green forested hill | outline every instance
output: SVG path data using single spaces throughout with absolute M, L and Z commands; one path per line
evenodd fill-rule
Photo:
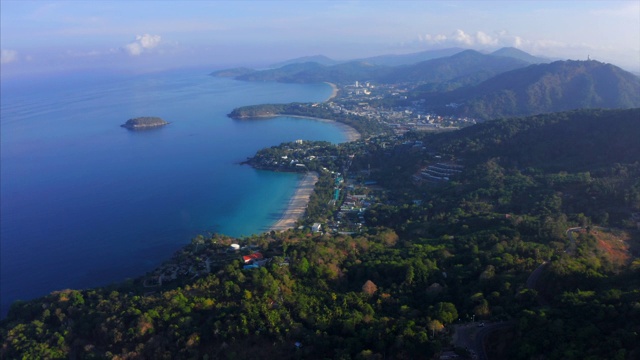
M 552 62 L 548 59 L 535 56 L 516 48 L 512 47 L 505 47 L 490 53 L 494 56 L 499 56 L 510 57 L 522 60 L 532 64 L 545 63 Z
M 385 133 L 389 130 L 381 123 L 363 116 L 353 115 L 336 114 L 325 104 L 297 103 L 291 103 L 289 104 L 268 104 L 245 106 L 233 109 L 228 115 L 231 118 L 238 120 L 290 115 L 334 120 L 350 126 L 357 130 L 364 137 Z
M 490 121 L 452 133 L 429 137 L 427 141 L 433 148 L 477 161 L 499 157 L 521 168 L 531 167 L 559 171 L 575 171 L 587 169 L 595 170 L 617 163 L 632 163 L 640 160 L 640 119 L 640 108 L 624 110 L 584 110 Z
M 274 64 L 273 64 L 268 67 L 273 68 L 278 68 L 289 65 L 296 64 L 307 63 L 311 62 L 316 63 L 323 65 L 335 65 L 340 63 L 340 61 L 335 60 L 323 55 L 314 55 L 312 56 L 306 56 L 288 60 Z
M 510 57 L 486 55 L 473 50 L 465 50 L 450 56 L 428 60 L 409 65 L 395 66 L 376 65 L 365 61 L 354 61 L 333 65 L 324 65 L 313 62 L 291 64 L 275 69 L 271 69 L 242 74 L 236 77 L 240 80 L 253 81 L 270 81 L 299 83 L 320 82 L 326 81 L 341 84 L 352 83 L 356 81 L 372 81 L 380 83 L 408 83 L 412 84 L 429 83 L 438 83 L 444 81 L 455 81 L 458 86 L 467 85 L 473 85 L 503 72 L 527 66 L 528 62 Z
M 397 67 L 391 72 L 378 77 L 381 82 L 390 83 L 412 83 L 416 84 L 425 83 L 439 83 L 447 81 L 454 81 L 464 85 L 474 85 L 480 82 L 498 74 L 527 66 L 530 63 L 514 58 L 488 55 L 482 54 L 473 50 L 466 50 L 448 57 L 439 58 L 410 65 Z
M 592 61 L 559 61 L 548 64 L 537 64 L 503 73 L 472 87 L 467 87 L 445 93 L 426 95 L 415 94 L 419 96 L 426 96 L 428 104 L 432 107 L 459 114 L 489 119 L 506 116 L 520 116 L 585 108 L 628 108 L 640 106 L 640 78 L 613 65 Z
M 329 66 L 354 61 L 358 61 L 380 66 L 391 66 L 408 65 L 432 59 L 450 56 L 466 50 L 462 48 L 444 48 L 446 49 L 428 50 L 415 53 L 401 54 L 389 54 L 343 61 L 338 61 L 327 57 L 323 55 L 306 56 L 288 60 L 271 65 L 270 68 L 279 68 L 287 65 L 311 62 Z
M 336 146 L 333 153 L 352 164 L 350 173 L 374 178 L 385 190 L 368 189 L 376 200 L 365 213 L 366 227 L 362 232 L 350 234 L 322 234 L 303 229 L 257 235 L 242 240 L 217 235 L 197 238 L 169 262 L 179 269 L 199 268 L 198 276 L 188 275 L 154 288 L 151 274 L 125 283 L 89 290 L 64 290 L 33 301 L 15 304 L 0 325 L 2 358 L 236 359 L 261 358 L 362 359 L 434 359 L 448 345 L 456 323 L 505 321 L 503 330 L 488 337 L 492 359 L 637 359 L 640 354 L 640 239 L 631 215 L 640 211 L 640 154 L 637 150 L 638 110 L 578 111 L 520 119 L 502 120 L 434 136 L 412 133 L 398 139 L 391 137 Z M 305 223 L 327 219 L 336 182 L 328 172 L 322 173 Z M 445 183 L 415 183 L 412 176 L 430 164 L 455 161 L 465 169 Z M 273 261 L 261 268 L 243 270 L 240 254 L 226 251 L 232 242 L 249 245 L 244 254 L 257 249 Z M 532 286 L 526 286 L 529 275 L 546 260 L 543 276 Z M 571 241 L 565 230 L 578 226 L 584 227 Z M 464 348 L 456 349 L 462 358 L 472 358 Z M 208 258 L 211 272 L 202 271 Z
M 453 48 L 449 48 L 433 50 L 427 50 L 415 53 L 403 54 L 383 55 L 365 58 L 358 60 L 377 65 L 391 66 L 408 65 L 415 64 L 421 62 L 434 59 L 452 56 L 466 49 L 455 47 Z

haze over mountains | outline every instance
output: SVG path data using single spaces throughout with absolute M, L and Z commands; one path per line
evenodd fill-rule
M 431 106 L 445 110 L 448 106 L 449 112 L 461 115 L 467 114 L 487 118 L 509 116 L 518 116 L 583 108 L 631 108 L 640 106 L 640 78 L 613 65 L 592 61 L 559 61 L 548 64 L 534 65 L 502 73 L 479 84 L 444 93 L 434 93 L 423 97 Z
M 467 49 L 455 47 L 454 48 L 450 48 L 434 50 L 428 50 L 416 53 L 402 54 L 390 54 L 344 61 L 334 60 L 322 55 L 302 57 L 286 61 L 271 65 L 270 68 L 277 68 L 292 64 L 310 62 L 315 62 L 324 65 L 336 65 L 342 63 L 354 61 L 362 61 L 373 65 L 386 66 L 394 66 L 415 64 L 419 62 L 443 57 L 452 56 Z
M 466 50 L 447 57 L 434 59 L 410 65 L 396 67 L 388 74 L 379 78 L 379 82 L 388 83 L 441 83 L 456 80 L 463 85 L 470 85 L 489 78 L 503 72 L 527 66 L 529 62 L 511 57 L 488 55 L 472 50 Z
M 304 83 L 308 82 L 325 81 L 340 83 L 348 83 L 359 80 L 373 81 L 383 83 L 410 82 L 414 83 L 447 81 L 458 77 L 478 74 L 480 79 L 485 79 L 498 73 L 537 63 L 549 62 L 548 59 L 536 57 L 514 48 L 504 48 L 490 54 L 484 54 L 477 51 L 459 48 L 441 49 L 401 55 L 386 55 L 340 62 L 321 55 L 298 58 L 272 65 L 270 69 L 256 70 L 245 68 L 228 69 L 214 72 L 213 76 L 232 76 L 240 80 L 253 81 L 271 81 Z
M 425 100 L 425 108 L 439 113 L 488 119 L 505 116 L 520 116 L 582 108 L 627 108 L 640 106 L 640 78 L 614 65 L 591 60 L 585 61 L 556 61 L 534 56 L 514 48 L 503 48 L 489 54 L 457 48 L 401 55 L 386 55 L 345 62 L 338 62 L 323 56 L 316 56 L 293 59 L 276 68 L 261 70 L 242 68 L 218 71 L 210 74 L 214 76 L 227 76 L 246 81 L 269 81 L 293 83 L 331 82 L 343 85 L 368 81 L 379 84 L 401 84 L 409 89 L 407 100 Z

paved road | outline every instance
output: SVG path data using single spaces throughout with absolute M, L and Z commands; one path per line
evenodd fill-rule
M 573 236 L 573 232 L 582 230 L 584 228 L 582 227 L 576 227 L 572 228 L 569 228 L 566 232 L 570 240 L 570 245 L 568 250 L 567 251 L 570 255 L 574 255 L 576 248 L 575 238 Z
M 549 262 L 545 261 L 540 265 L 531 273 L 526 282 L 526 287 L 529 289 L 535 289 L 538 281 L 545 268 Z M 573 236 L 573 232 L 578 231 L 584 229 L 581 227 L 573 227 L 575 228 L 570 228 L 565 231 L 570 240 L 570 244 L 569 248 L 566 252 L 572 255 L 575 251 L 576 246 L 575 242 L 575 238 Z
M 543 273 L 544 269 L 548 263 L 549 262 L 545 261 L 540 265 L 531 273 L 526 282 L 526 287 L 529 289 L 536 289 L 536 285 L 538 280 L 542 273 Z
M 572 228 L 569 228 L 566 232 L 570 239 L 570 247 L 567 251 L 570 255 L 574 255 L 575 254 L 576 246 L 575 239 L 573 236 L 573 232 L 574 232 L 589 228 L 590 227 L 576 227 Z M 608 228 L 599 226 L 590 226 L 591 229 L 595 229 L 605 231 L 610 231 L 611 229 L 612 228 Z
M 476 352 L 478 360 L 487 360 L 489 359 L 486 353 L 486 343 L 488 338 L 490 334 L 498 330 L 501 330 L 513 327 L 515 324 L 512 322 L 497 322 L 499 323 L 488 324 L 476 333 L 475 340 L 475 348 L 479 350 Z
M 489 335 L 494 331 L 511 327 L 515 324 L 510 322 L 485 323 L 485 326 L 479 327 L 480 322 L 473 323 L 456 326 L 453 342 L 454 346 L 464 348 L 468 350 L 475 355 L 474 359 L 484 360 L 488 360 L 485 349 L 485 343 Z
M 537 283 L 544 270 L 548 264 L 547 260 L 540 265 L 531 273 L 526 282 L 526 288 L 531 289 L 537 290 L 538 288 Z M 570 240 L 570 244 L 569 249 L 565 251 L 570 255 L 574 255 L 576 249 L 576 245 L 574 235 L 573 237 L 573 232 L 579 231 L 585 229 L 582 227 L 574 227 L 566 230 L 566 233 Z M 538 297 L 538 301 L 540 305 L 545 306 L 549 304 L 543 297 L 539 295 Z M 594 228 L 600 228 L 599 226 Z

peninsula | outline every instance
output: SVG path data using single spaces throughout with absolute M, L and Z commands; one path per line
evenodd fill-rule
M 169 124 L 168 122 L 158 117 L 139 117 L 133 118 L 128 120 L 125 124 L 121 125 L 123 127 L 132 130 L 144 129 L 163 126 Z

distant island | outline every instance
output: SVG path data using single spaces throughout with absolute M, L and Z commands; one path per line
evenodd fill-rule
M 123 127 L 132 130 L 145 129 L 155 127 L 165 126 L 170 123 L 158 117 L 138 117 L 134 118 L 128 120 L 125 124 L 121 125 Z

